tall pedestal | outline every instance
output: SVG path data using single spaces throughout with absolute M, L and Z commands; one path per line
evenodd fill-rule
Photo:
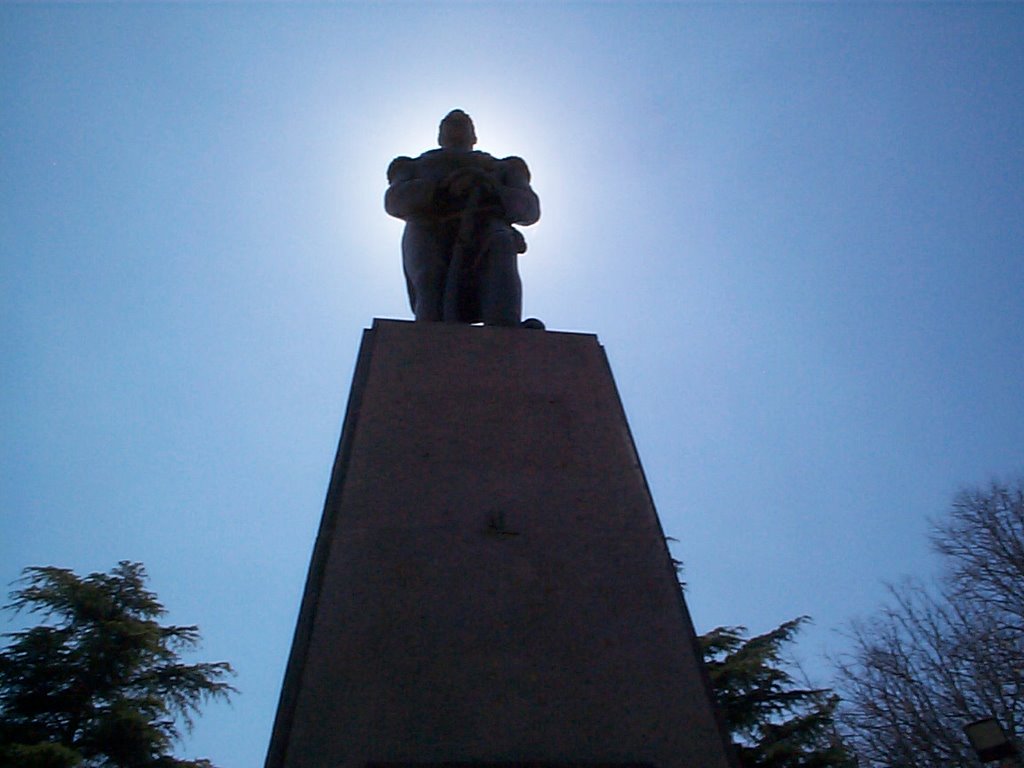
M 663 768 L 728 768 L 724 738 L 714 714 L 692 627 L 603 350 L 594 335 L 378 320 L 365 332 L 267 759 L 266 768 L 360 768 L 369 764 L 646 764 Z

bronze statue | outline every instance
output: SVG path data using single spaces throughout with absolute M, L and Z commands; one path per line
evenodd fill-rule
M 387 170 L 389 186 L 385 196 L 385 211 L 407 222 L 402 241 L 403 265 L 412 309 L 417 321 L 438 321 L 511 326 L 520 324 L 522 288 L 517 265 L 518 254 L 526 251 L 525 238 L 512 224 L 531 225 L 540 218 L 539 199 L 530 187 L 530 174 L 526 163 L 519 157 L 498 158 L 472 148 L 477 140 L 471 118 L 462 110 L 453 110 L 441 121 L 437 148 L 415 158 L 397 157 Z M 537 320 L 522 323 L 529 327 L 544 327 Z

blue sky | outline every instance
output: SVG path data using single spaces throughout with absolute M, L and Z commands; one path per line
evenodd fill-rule
M 836 630 L 884 600 L 883 581 L 932 572 L 925 531 L 959 486 L 1024 472 L 1024 6 L 1016 4 L 567 4 L 114 4 L 0 5 L 0 581 L 11 582 L 27 564 L 105 571 L 121 558 L 144 561 L 173 621 L 201 626 L 204 659 L 233 661 L 241 693 L 231 706 L 211 706 L 180 754 L 209 757 L 222 768 L 258 765 L 263 759 L 362 329 L 375 317 L 409 318 L 399 260 L 400 224 L 383 213 L 384 172 L 390 158 L 431 148 L 439 119 L 454 106 L 472 114 L 483 150 L 527 158 L 544 211 L 522 262 L 525 310 L 557 330 L 595 332 L 606 347 L 664 527 L 685 563 L 689 602 L 698 630 L 739 623 L 761 632 L 801 613 L 816 618 L 799 649 L 816 670 L 820 653 L 843 648 Z

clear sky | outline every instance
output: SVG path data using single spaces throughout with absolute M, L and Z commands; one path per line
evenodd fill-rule
M 927 518 L 942 511 L 957 487 L 1024 472 L 1024 4 L 624 4 L 225 4 L 4 4 L 0 9 L 0 582 L 11 582 L 27 564 L 105 571 L 120 559 L 144 561 L 173 621 L 201 626 L 204 660 L 230 660 L 239 671 L 235 703 L 210 707 L 180 754 L 210 757 L 222 768 L 262 765 L 361 333 L 374 317 L 409 318 L 398 251 L 402 224 L 383 213 L 384 172 L 391 157 L 431 149 L 440 117 L 456 106 L 475 117 L 481 150 L 526 158 L 544 211 L 522 262 L 526 310 L 556 330 L 595 332 L 607 350 L 663 524 L 685 564 L 689 603 L 698 631 L 738 623 L 760 632 L 802 613 L 817 621 L 800 645 L 809 662 L 843 647 L 836 630 L 884 599 L 884 582 L 935 568 L 926 543 Z

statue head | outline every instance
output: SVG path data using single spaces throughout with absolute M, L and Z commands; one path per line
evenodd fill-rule
M 455 109 L 448 113 L 440 123 L 438 139 L 438 143 L 442 148 L 467 150 L 471 149 L 477 140 L 473 123 L 469 115 L 460 109 Z

